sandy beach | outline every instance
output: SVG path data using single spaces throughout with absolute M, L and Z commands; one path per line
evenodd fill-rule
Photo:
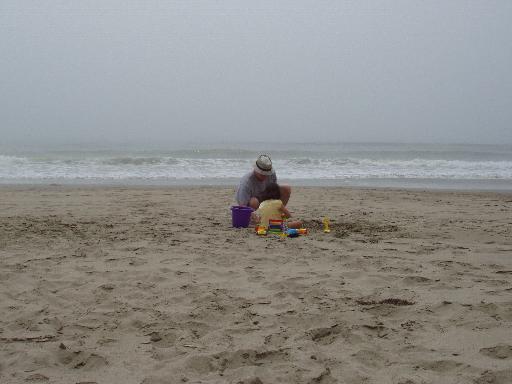
M 299 238 L 258 237 L 252 229 L 232 229 L 229 207 L 233 204 L 233 188 L 209 187 L 138 188 L 41 186 L 33 187 L 0 187 L 0 383 L 112 383 L 139 384 L 188 383 L 403 383 L 485 383 L 504 384 L 512 382 L 512 194 L 328 188 L 295 188 L 289 207 L 311 232 Z M 321 231 L 322 216 L 331 218 L 331 234 Z

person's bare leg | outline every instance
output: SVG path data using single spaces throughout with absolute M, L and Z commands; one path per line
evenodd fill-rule
M 287 224 L 288 228 L 297 229 L 301 228 L 302 226 L 302 222 L 298 220 L 293 220 L 295 221 L 288 221 Z
M 254 211 L 252 213 L 251 211 L 251 216 L 250 223 L 256 226 L 257 225 L 259 225 L 261 220 L 260 216 Z
M 281 201 L 282 201 L 284 206 L 286 206 L 290 198 L 291 194 L 291 187 L 287 185 L 280 185 L 280 189 Z
M 254 197 L 252 197 L 249 202 L 249 207 L 253 208 L 254 210 L 258 209 L 259 205 L 260 204 L 258 199 Z

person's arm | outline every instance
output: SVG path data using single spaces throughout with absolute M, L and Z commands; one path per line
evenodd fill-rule
M 284 218 L 290 218 L 291 216 L 291 214 L 289 210 L 283 205 L 281 205 L 281 207 L 279 209 L 282 214 L 283 214 Z
M 248 206 L 250 201 L 251 197 L 250 191 L 246 184 L 240 184 L 237 191 L 236 195 L 236 199 L 239 205 L 242 206 Z

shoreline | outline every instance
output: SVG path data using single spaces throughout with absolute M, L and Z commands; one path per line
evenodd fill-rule
M 351 181 L 343 180 L 297 180 L 282 178 L 280 182 L 299 188 L 337 188 L 358 189 L 393 190 L 445 192 L 484 192 L 508 194 L 512 192 L 512 180 L 453 180 L 431 179 L 374 179 Z M 181 188 L 190 188 L 194 187 L 201 188 L 234 188 L 238 185 L 239 179 L 202 179 L 200 180 L 171 180 L 144 182 L 139 180 L 94 182 L 87 181 L 81 182 L 64 182 L 60 181 L 52 182 L 36 182 L 32 180 L 25 182 L 0 182 L 0 188 L 7 187 L 20 187 L 43 188 L 47 187 L 80 188 L 86 187 L 99 188 Z

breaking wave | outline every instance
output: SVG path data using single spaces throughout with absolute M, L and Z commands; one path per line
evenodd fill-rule
M 67 181 L 80 180 L 121 180 L 126 179 L 157 180 L 183 180 L 212 178 L 225 179 L 239 178 L 243 174 L 251 170 L 254 156 L 245 156 L 236 157 L 231 153 L 225 157 L 220 150 L 206 156 L 188 155 L 184 150 L 180 157 L 164 155 L 141 156 L 135 155 L 113 156 L 95 156 L 84 154 L 61 156 L 0 155 L 0 181 L 4 183 L 27 180 L 63 180 Z M 458 180 L 471 179 L 495 179 L 512 180 L 512 160 L 487 161 L 480 159 L 475 160 L 418 158 L 404 159 L 334 156 L 330 157 L 315 152 L 310 156 L 287 157 L 279 154 L 273 158 L 278 175 L 287 179 L 335 180 L 375 178 L 405 178 L 454 179 Z

